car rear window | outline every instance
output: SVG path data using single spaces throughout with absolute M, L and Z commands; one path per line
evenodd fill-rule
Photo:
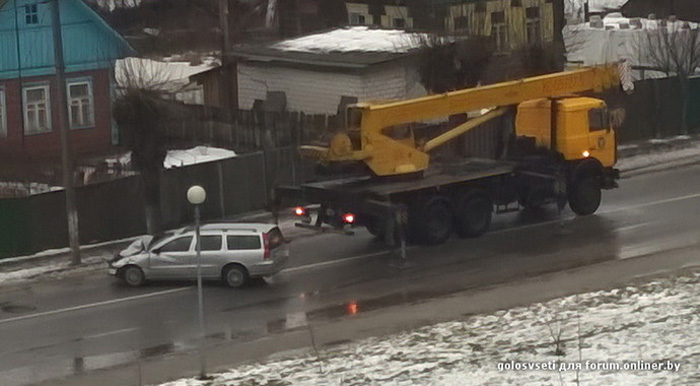
M 284 238 L 279 228 L 273 228 L 268 234 L 268 240 L 270 247 L 270 249 L 273 249 L 283 244 L 284 244 Z
M 222 247 L 222 237 L 218 235 L 208 235 L 204 236 L 200 236 L 202 244 L 201 251 L 220 251 Z
M 191 236 L 187 236 L 185 237 L 181 237 L 171 241 L 160 248 L 161 252 L 185 252 L 189 251 L 190 247 L 193 237 Z
M 256 235 L 252 236 L 227 236 L 227 250 L 256 250 L 261 248 L 261 242 L 260 237 Z

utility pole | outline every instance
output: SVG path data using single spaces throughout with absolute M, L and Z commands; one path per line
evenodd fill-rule
M 73 181 L 73 172 L 70 148 L 67 96 L 65 80 L 65 66 L 63 52 L 63 46 L 59 4 L 59 0 L 51 0 L 52 22 L 55 68 L 55 82 L 57 91 L 56 100 L 58 105 L 60 137 L 62 154 L 61 158 L 63 179 L 66 195 L 66 208 L 68 227 L 70 250 L 71 248 L 71 264 L 76 265 L 81 264 L 78 219 L 76 203 L 76 196 Z
M 219 0 L 220 22 L 220 26 L 223 35 L 222 38 L 221 65 L 221 79 L 219 87 L 221 103 L 221 109 L 226 123 L 230 125 L 232 116 L 231 111 L 231 89 L 232 85 L 229 66 L 230 35 L 229 22 L 229 4 L 228 0 Z

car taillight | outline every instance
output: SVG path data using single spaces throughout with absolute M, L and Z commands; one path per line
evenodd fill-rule
M 347 213 L 343 215 L 343 221 L 348 224 L 353 224 L 355 220 L 355 215 L 351 213 Z
M 306 214 L 306 210 L 305 208 L 300 206 L 301 207 L 296 207 L 294 211 L 297 216 L 305 216 Z
M 263 240 L 264 252 L 263 259 L 267 260 L 268 259 L 270 258 L 270 248 L 269 237 L 268 233 L 263 233 Z

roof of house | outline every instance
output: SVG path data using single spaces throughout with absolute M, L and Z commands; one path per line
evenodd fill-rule
M 398 30 L 375 29 L 362 26 L 341 28 L 266 45 L 250 46 L 239 46 L 234 48 L 231 56 L 259 62 L 291 63 L 305 65 L 344 68 L 362 68 L 404 57 L 419 50 L 426 35 Z
M 112 28 L 91 8 L 82 0 L 61 0 L 60 5 L 66 67 L 67 72 L 88 70 L 105 67 L 118 58 L 135 55 L 135 51 L 118 32 Z M 53 72 L 52 34 L 50 8 L 39 9 L 39 24 L 27 27 L 22 21 L 18 25 L 18 20 L 24 20 L 21 12 L 24 3 L 19 0 L 15 3 L 9 0 L 0 0 L 0 43 L 0 78 L 10 78 L 18 76 L 19 71 L 25 76 L 35 76 L 48 74 Z M 42 7 L 47 7 L 46 2 L 42 2 Z

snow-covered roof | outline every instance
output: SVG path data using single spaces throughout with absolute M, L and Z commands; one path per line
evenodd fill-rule
M 211 63 L 194 66 L 187 62 L 166 62 L 142 58 L 131 57 L 116 61 L 115 75 L 117 84 L 120 88 L 135 87 L 153 89 L 163 91 L 176 91 L 188 84 L 190 76 L 206 71 L 212 68 Z
M 232 53 L 234 57 L 248 61 L 271 63 L 281 65 L 306 66 L 339 69 L 363 69 L 375 64 L 383 63 L 402 58 L 416 53 L 429 38 L 428 34 L 414 33 L 398 30 L 391 30 L 357 26 L 341 28 L 291 39 L 268 45 L 242 45 L 234 47 Z
M 317 53 L 344 52 L 377 52 L 404 53 L 420 47 L 421 38 L 425 38 L 426 34 L 411 33 L 401 30 L 374 29 L 362 26 L 354 26 L 301 37 L 283 41 L 270 47 L 282 51 L 310 52 Z
M 164 161 L 164 167 L 167 169 L 214 161 L 229 158 L 236 157 L 236 153 L 231 150 L 205 146 L 198 146 L 190 149 L 180 150 L 169 150 Z

